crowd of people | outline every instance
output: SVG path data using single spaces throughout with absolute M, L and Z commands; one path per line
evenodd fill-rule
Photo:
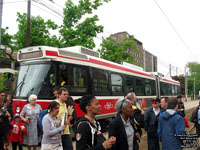
M 73 147 L 71 134 L 72 130 L 75 134 L 76 144 L 76 150 L 105 150 L 109 149 L 114 150 L 139 150 L 139 144 L 142 133 L 142 127 L 147 133 L 147 138 L 148 150 L 175 150 L 173 149 L 181 150 L 182 141 L 179 136 L 174 135 L 185 135 L 186 133 L 187 122 L 185 116 L 185 108 L 180 95 L 176 97 L 169 97 L 156 98 L 152 100 L 152 107 L 145 112 L 141 101 L 138 101 L 134 92 L 128 94 L 122 99 L 117 100 L 115 107 L 117 114 L 115 118 L 110 122 L 108 130 L 108 139 L 105 138 L 101 132 L 101 127 L 99 122 L 95 118 L 95 116 L 100 114 L 101 110 L 101 106 L 95 96 L 91 95 L 85 95 L 75 101 L 79 106 L 85 115 L 82 117 L 77 118 L 74 103 L 72 97 L 70 97 L 67 89 L 63 87 L 59 88 L 55 87 L 53 91 L 55 98 L 44 111 L 37 102 L 37 96 L 33 94 L 29 96 L 28 101 L 29 103 L 24 106 L 21 112 L 13 115 L 12 108 L 12 103 L 11 96 L 2 91 L 0 93 L 0 150 L 7 150 L 9 143 L 12 143 L 12 149 L 15 150 L 22 150 L 23 146 L 27 146 L 29 150 L 35 150 L 40 142 L 41 146 L 41 150 L 73 150 Z M 199 115 L 198 119 L 200 123 L 200 115 Z M 198 113 L 200 114 L 200 108 Z

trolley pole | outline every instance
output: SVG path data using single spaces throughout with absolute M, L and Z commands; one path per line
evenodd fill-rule
M 2 19 L 3 5 L 3 0 L 0 0 L 0 50 L 1 48 L 1 41 L 2 33 L 1 35 L 2 27 Z
M 30 45 L 30 21 L 31 7 L 31 0 L 28 0 L 27 11 L 27 26 L 26 39 L 26 47 L 29 47 Z

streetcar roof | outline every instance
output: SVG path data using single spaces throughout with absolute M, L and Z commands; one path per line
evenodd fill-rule
M 106 70 L 110 70 L 121 73 L 130 74 L 134 74 L 134 75 L 146 78 L 155 79 L 155 75 L 154 75 L 150 72 L 146 72 L 142 70 L 139 68 L 132 67 L 131 65 L 127 65 L 127 63 L 124 64 L 126 65 L 120 64 L 106 60 L 99 57 L 99 53 L 87 48 L 81 46 L 77 46 L 62 48 L 58 48 L 47 46 L 32 46 L 34 47 L 29 47 L 21 49 L 18 52 L 18 61 L 30 61 L 31 59 L 34 61 L 44 59 L 51 59 L 57 61 L 65 62 L 67 63 L 76 64 L 94 67 L 101 69 L 102 69 L 102 67 Z M 174 83 L 175 84 L 180 84 L 177 81 L 163 77 L 162 76 L 161 81 L 166 82 Z

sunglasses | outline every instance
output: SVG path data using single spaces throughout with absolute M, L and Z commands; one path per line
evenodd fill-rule
M 157 104 L 159 102 L 153 102 L 152 100 L 152 104 Z

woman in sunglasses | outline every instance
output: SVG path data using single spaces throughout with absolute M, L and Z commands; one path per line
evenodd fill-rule
M 138 150 L 139 148 L 137 141 L 140 138 L 141 134 L 141 130 L 136 129 L 133 121 L 130 117 L 132 116 L 134 110 L 132 109 L 133 102 L 127 99 L 119 99 L 116 103 L 115 108 L 117 112 L 117 117 L 111 121 L 109 128 L 109 137 L 111 136 L 115 136 L 116 138 L 116 143 L 113 145 L 112 150 Z

